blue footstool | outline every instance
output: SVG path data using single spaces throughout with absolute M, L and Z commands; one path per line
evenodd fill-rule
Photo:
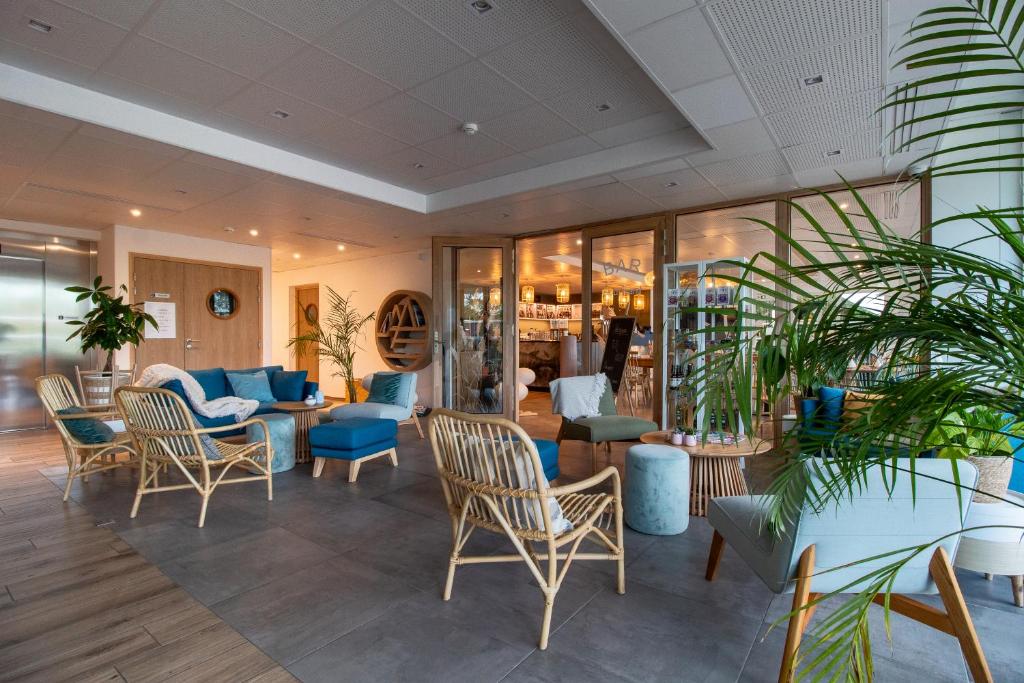
M 273 452 L 271 467 L 272 473 L 278 473 L 292 469 L 295 465 L 295 422 L 291 414 L 277 413 L 270 413 L 257 416 L 266 422 L 270 432 L 270 439 Z M 264 440 L 262 424 L 251 424 L 246 427 L 246 442 L 251 443 L 260 442 Z
M 397 421 L 392 419 L 361 417 L 355 417 L 333 421 L 311 428 L 309 432 L 309 441 L 314 462 L 314 477 L 320 476 L 327 458 L 346 460 L 350 462 L 348 482 L 355 482 L 362 462 L 379 457 L 389 456 L 393 466 L 397 467 Z
M 682 533 L 687 529 L 689 521 L 690 466 L 688 454 L 674 446 L 653 445 L 633 445 L 627 451 L 625 463 L 624 511 L 625 521 L 629 527 L 644 534 L 661 535 L 673 535 Z

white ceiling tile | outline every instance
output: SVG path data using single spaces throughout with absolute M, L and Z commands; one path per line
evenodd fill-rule
M 192 197 L 208 197 L 207 201 L 241 189 L 256 182 L 252 177 L 225 172 L 209 166 L 182 161 L 175 161 L 152 175 L 139 182 L 136 186 L 137 190 L 151 192 L 157 196 L 173 197 L 177 190 L 183 190 Z
M 728 45 L 742 68 L 752 68 L 771 62 L 777 62 L 791 56 L 843 41 L 858 33 L 875 33 L 881 29 L 882 0 L 787 0 L 780 2 L 773 0 L 723 0 L 708 4 L 708 11 L 720 29 Z M 892 4 L 899 4 L 907 0 L 896 0 Z
M 534 103 L 533 99 L 525 92 L 480 62 L 474 60 L 458 67 L 434 79 L 421 84 L 407 92 L 462 121 L 478 122 L 495 117 L 505 112 L 521 109 Z
M 690 167 L 686 160 L 681 157 L 659 162 L 645 165 L 614 173 L 614 177 L 619 180 L 626 181 L 676 171 Z
M 718 188 L 730 199 L 741 199 L 790 191 L 799 187 L 793 176 L 788 174 L 773 177 L 759 178 Z
M 3 198 L 9 197 L 15 194 L 26 180 L 29 174 L 29 169 L 21 166 L 6 164 L 0 164 L 0 204 L 2 204 Z
M 337 124 L 340 118 L 337 114 L 286 94 L 259 83 L 250 86 L 220 106 L 218 110 L 240 119 L 269 129 L 286 136 L 300 138 L 311 136 L 322 130 L 329 130 Z M 280 112 L 288 114 L 285 118 L 276 117 L 273 112 Z
M 644 196 L 655 199 L 662 197 L 676 195 L 688 191 L 707 189 L 711 185 L 693 169 L 685 168 L 656 175 L 633 179 L 623 182 Z
M 255 15 L 308 41 L 315 40 L 373 0 L 228 0 L 233 4 Z
M 503 45 L 538 31 L 569 13 L 578 9 L 577 0 L 531 0 L 527 2 L 501 2 L 494 10 L 481 14 L 472 9 L 467 2 L 436 2 L 428 0 L 396 0 L 402 5 L 468 51 L 478 56 Z
M 831 167 L 795 171 L 794 175 L 800 187 L 813 188 L 834 184 L 842 182 L 842 178 L 853 179 L 880 177 L 885 174 L 882 161 L 878 159 L 871 159 L 842 164 Z M 902 168 L 892 170 L 902 170 Z
M 696 153 L 687 156 L 687 161 L 693 165 L 705 164 L 756 152 L 775 150 L 776 146 L 767 129 L 760 120 L 755 118 L 738 123 L 704 130 L 704 134 L 714 149 Z
M 731 75 L 674 92 L 673 97 L 682 108 L 687 118 L 700 128 L 712 128 L 739 122 L 756 117 L 756 112 L 748 96 L 736 75 Z
M 567 18 L 542 31 L 506 46 L 484 57 L 483 61 L 537 98 L 544 100 L 575 89 L 584 89 L 598 86 L 612 73 L 618 71 L 615 64 L 571 18 Z
M 579 11 L 570 18 L 572 22 L 611 62 L 614 66 L 615 70 L 623 72 L 636 69 L 638 65 L 633 57 L 625 49 L 617 36 L 612 34 L 606 26 L 596 17 L 592 11 Z
M 427 152 L 420 148 L 410 147 L 372 161 L 371 172 L 392 182 L 399 182 L 417 180 L 425 180 L 459 170 L 461 166 Z
M 244 87 L 248 81 L 243 77 L 141 36 L 133 36 L 114 58 L 103 67 L 101 73 L 112 75 L 163 93 L 192 102 L 203 108 L 210 108 L 219 104 Z
M 614 147 L 633 142 L 664 133 L 687 127 L 687 121 L 674 110 L 668 110 L 646 116 L 611 127 L 591 132 L 590 137 L 605 147 Z
M 513 154 L 492 161 L 459 171 L 432 178 L 425 185 L 426 191 L 430 193 L 462 186 L 536 167 L 538 163 L 522 154 Z
M 638 57 L 669 91 L 676 91 L 704 81 L 732 74 L 733 70 L 713 31 L 704 18 L 699 8 L 675 14 L 631 33 L 628 38 L 630 45 Z
M 461 122 L 404 93 L 401 93 L 357 113 L 353 119 L 393 137 L 414 145 L 456 130 Z
M 881 88 L 881 38 L 877 33 L 853 39 L 824 49 L 802 54 L 782 62 L 772 63 L 746 72 L 745 76 L 753 94 L 764 112 L 773 113 L 846 96 L 853 92 Z M 818 85 L 804 86 L 803 80 L 821 75 L 825 80 Z
M 396 89 L 379 79 L 333 56 L 314 47 L 308 47 L 268 74 L 262 81 L 274 88 L 339 113 L 347 115 L 376 103 L 396 93 Z
M 31 122 L 67 131 L 71 131 L 83 124 L 78 120 L 4 100 L 0 100 L 0 115 Z
M 238 175 L 246 175 L 258 179 L 270 175 L 268 172 L 258 169 L 240 164 L 216 157 L 196 152 L 188 152 L 183 158 L 184 161 L 210 166 L 222 171 Z
M 74 207 L 67 207 L 56 204 L 51 201 L 27 201 L 15 197 L 8 200 L 3 207 L 3 216 L 9 219 L 48 223 L 73 227 L 94 228 L 101 228 L 105 227 L 111 223 L 87 218 L 85 210 Z
M 696 4 L 696 0 L 645 0 L 641 2 L 630 2 L 622 0 L 590 0 L 591 7 L 598 12 L 613 26 L 622 34 L 630 33 L 636 29 L 664 18 L 683 10 L 693 8 Z
M 546 105 L 578 129 L 588 132 L 614 127 L 654 113 L 671 109 L 672 105 L 667 99 L 639 69 L 627 74 L 608 74 L 602 84 L 580 90 L 575 90 L 547 101 Z M 679 122 L 681 128 L 686 122 L 680 115 Z M 606 105 L 611 108 L 603 111 L 598 108 Z
M 718 203 L 726 200 L 728 198 L 719 190 L 709 185 L 706 189 L 690 190 L 674 195 L 668 195 L 655 200 L 659 205 L 666 209 L 672 210 Z
M 131 29 L 146 13 L 153 4 L 155 0 L 57 0 L 62 4 L 126 29 Z
M 125 30 L 48 0 L 8 0 L 0 4 L 0 37 L 29 48 L 92 68 L 98 67 L 114 50 L 127 34 Z M 35 20 L 51 26 L 52 31 L 42 32 L 29 27 L 29 20 Z
M 781 151 L 794 170 L 807 170 L 817 168 L 834 166 L 881 156 L 881 129 L 876 128 L 839 139 L 814 142 L 785 148 Z M 830 156 L 829 153 L 839 151 L 838 155 Z
M 326 153 L 357 160 L 371 159 L 397 151 L 405 147 L 405 143 L 353 121 L 342 120 L 333 128 L 319 132 L 303 140 L 320 148 Z
M 522 151 L 533 149 L 578 136 L 581 132 L 541 104 L 535 104 L 529 107 L 510 112 L 489 120 L 482 124 L 482 128 L 489 135 L 517 150 Z
M 819 140 L 836 140 L 858 130 L 878 128 L 880 124 L 880 117 L 876 112 L 881 103 L 881 91 L 870 90 L 852 96 L 798 109 L 775 113 L 765 117 L 765 121 L 778 138 L 782 146 L 789 146 Z
M 542 164 L 547 164 L 577 157 L 582 155 L 601 150 L 602 146 L 587 136 L 579 136 L 524 152 L 525 155 Z
M 714 184 L 720 187 L 733 184 L 755 178 L 763 178 L 783 175 L 790 172 L 785 160 L 779 152 L 773 151 L 754 155 L 732 159 L 696 167 L 698 172 Z
M 151 151 L 84 134 L 80 132 L 73 135 L 62 144 L 52 159 L 48 162 L 47 166 L 57 166 L 71 158 L 122 169 L 130 174 L 135 174 L 135 178 L 152 173 L 184 154 L 182 150 L 176 150 L 173 155 Z
M 297 51 L 303 45 L 299 39 L 221 0 L 205 0 L 199 3 L 192 0 L 163 0 L 156 10 L 141 26 L 139 33 L 182 51 L 251 78 L 259 77 L 269 66 L 280 62 Z
M 97 72 L 88 79 L 87 86 L 88 88 L 132 103 L 171 115 L 199 121 L 209 110 L 210 105 L 174 96 L 121 77 L 102 72 Z
M 327 51 L 379 77 L 400 88 L 405 89 L 430 79 L 470 59 L 469 55 L 422 21 L 391 1 L 374 5 L 317 42 Z
M 577 190 L 564 194 L 569 198 L 592 208 L 604 210 L 623 210 L 635 215 L 659 210 L 658 204 L 642 196 L 631 188 L 621 183 L 611 183 L 611 184 Z
M 474 166 L 492 161 L 515 153 L 513 149 L 482 133 L 467 135 L 461 132 L 453 132 L 439 138 L 418 145 L 418 147 L 438 156 L 445 158 L 463 168 Z
M 124 163 L 134 163 L 128 158 L 129 150 L 135 150 L 143 152 L 143 159 L 155 159 L 162 158 L 166 160 L 182 157 L 186 152 L 182 148 L 108 128 L 87 123 L 82 123 L 77 133 L 62 147 L 61 151 L 66 153 L 72 143 L 78 142 L 79 138 L 88 138 L 94 141 L 101 141 L 112 144 L 116 150 L 123 154 Z M 102 155 L 103 151 L 98 148 L 88 154 Z
M 81 83 L 87 81 L 95 69 L 91 67 L 19 44 L 0 36 L 0 62 L 46 76 L 73 83 Z
M 198 122 L 244 138 L 282 149 L 287 149 L 293 138 L 275 130 L 248 120 L 244 120 L 229 114 L 218 111 L 214 111 L 205 114 L 196 119 Z
M 34 167 L 46 159 L 61 143 L 68 135 L 67 129 L 50 126 L 19 118 L 0 116 L 0 163 L 30 167 Z

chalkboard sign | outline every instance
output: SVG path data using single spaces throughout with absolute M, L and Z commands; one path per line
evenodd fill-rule
M 601 364 L 601 372 L 605 374 L 610 382 L 613 392 L 617 394 L 618 389 L 624 370 L 631 343 L 636 320 L 634 317 L 614 317 L 609 322 L 609 330 L 604 353 Z

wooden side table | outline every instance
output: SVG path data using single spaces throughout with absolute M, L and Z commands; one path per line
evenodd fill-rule
M 995 575 L 1010 577 L 1013 602 L 1018 607 L 1024 607 L 1024 508 L 1017 507 L 1024 504 L 1024 496 L 1009 491 L 1005 497 L 1014 500 L 1018 505 L 1005 502 L 991 503 L 972 502 L 964 527 L 972 530 L 963 533 L 954 561 L 955 567 L 983 573 L 990 579 Z
M 770 447 L 770 443 L 764 440 L 748 438 L 736 444 L 725 445 L 711 442 L 704 445 L 686 446 L 671 444 L 667 438 L 672 434 L 668 430 L 644 433 L 640 438 L 643 443 L 673 446 L 688 453 L 690 461 L 690 514 L 696 516 L 706 516 L 710 498 L 725 496 L 747 495 L 748 491 L 743 474 L 739 464 L 739 458 L 756 456 L 765 453 Z
M 332 400 L 310 406 L 301 401 L 276 402 L 272 406 L 275 410 L 290 413 L 295 421 L 295 460 L 296 464 L 308 463 L 312 461 L 309 442 L 309 430 L 320 423 L 316 412 L 323 409 L 330 408 L 333 404 Z

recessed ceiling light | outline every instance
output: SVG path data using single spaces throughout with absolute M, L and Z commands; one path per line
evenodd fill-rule
M 254 228 L 249 230 L 249 234 L 252 236 L 258 236 L 259 232 L 257 229 Z
M 58 237 L 53 237 L 52 240 L 54 244 L 59 244 L 60 242 Z
M 674 181 L 670 181 L 666 183 L 665 183 L 663 187 L 666 188 L 673 188 L 678 186 L 678 182 Z
M 294 252 L 292 255 L 293 259 L 299 259 L 301 255 L 297 252 Z
M 225 232 L 232 233 L 236 230 L 233 226 L 224 226 L 223 229 Z
M 483 14 L 495 9 L 494 4 L 488 0 L 471 0 L 468 4 L 468 6 L 479 14 Z
M 606 103 L 601 103 L 596 106 L 596 110 L 600 112 L 604 112 L 608 111 L 612 108 L 610 104 Z
M 844 210 L 848 208 L 848 203 L 844 202 L 843 202 L 838 205 L 841 210 Z
M 140 217 L 142 214 L 141 210 L 134 208 L 129 211 L 129 213 L 134 217 Z
M 344 244 L 338 244 L 337 246 L 337 250 L 340 251 L 345 251 L 346 247 Z
M 835 157 L 841 155 L 842 151 L 838 149 L 834 150 L 828 151 L 825 154 L 826 157 Z
M 413 168 L 417 169 L 421 169 L 425 168 L 425 164 L 424 164 L 420 162 L 417 162 L 413 164 Z
M 482 272 L 479 268 L 476 272 L 479 274 Z
M 274 110 L 271 115 L 277 118 L 282 119 L 286 119 L 291 115 L 287 112 L 282 110 Z
M 32 29 L 41 33 L 49 33 L 53 30 L 53 26 L 40 21 L 35 19 L 28 19 L 28 27 Z
M 313 220 L 311 217 L 307 216 L 302 216 L 301 219 L 308 222 Z
M 502 212 L 500 215 L 502 218 L 506 219 L 510 217 L 512 215 L 511 214 L 506 212 Z
M 464 134 L 472 136 L 476 134 L 479 130 L 479 124 L 472 122 L 465 122 L 461 124 L 460 129 Z
M 820 74 L 814 76 L 803 78 L 803 85 L 806 87 L 823 84 L 824 80 L 824 76 Z
M 581 245 L 583 244 L 583 240 L 581 239 L 577 239 L 576 242 L 577 245 Z

